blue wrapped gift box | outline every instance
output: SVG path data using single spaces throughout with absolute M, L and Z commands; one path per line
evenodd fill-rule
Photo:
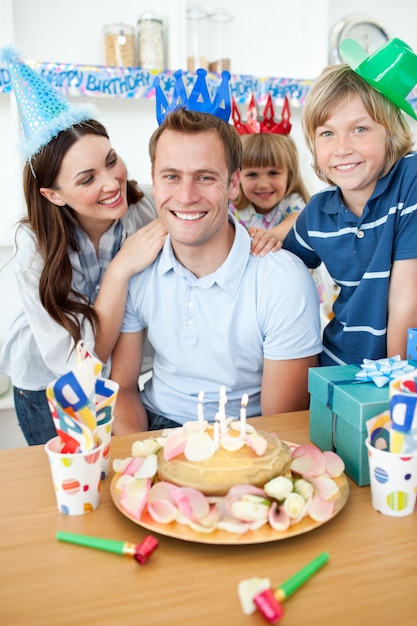
M 407 360 L 417 360 L 417 328 L 409 328 L 407 336 Z
M 355 375 L 361 368 L 355 365 L 309 368 L 308 385 L 310 396 L 310 440 L 323 450 L 333 450 L 344 460 L 346 473 L 360 486 L 369 485 L 369 471 L 366 446 L 364 442 L 367 436 L 366 424 L 367 420 L 389 409 L 389 384 L 379 388 L 372 382 L 355 383 Z

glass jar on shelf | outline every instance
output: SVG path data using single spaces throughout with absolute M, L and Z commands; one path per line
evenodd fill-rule
M 186 11 L 187 47 L 187 69 L 192 72 L 199 68 L 208 69 L 208 57 L 207 53 L 208 41 L 208 16 L 207 12 L 203 6 L 198 4 L 188 4 Z
M 107 66 L 130 67 L 135 67 L 135 31 L 134 27 L 123 23 L 112 23 L 104 26 L 103 30 L 105 50 L 105 61 Z
M 220 73 L 224 70 L 231 71 L 231 56 L 230 51 L 232 43 L 232 39 L 233 35 L 232 30 L 234 17 L 228 8 L 220 7 L 213 10 L 209 15 L 209 26 L 210 44 L 209 65 L 208 67 L 210 72 Z
M 165 59 L 163 29 L 162 19 L 152 10 L 148 10 L 140 16 L 137 26 L 138 54 L 137 53 L 139 67 L 146 69 L 161 70 L 165 69 Z

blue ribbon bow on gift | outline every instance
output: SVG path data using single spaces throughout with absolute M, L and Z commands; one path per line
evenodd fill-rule
M 392 381 L 416 369 L 416 368 L 410 365 L 407 360 L 401 360 L 400 356 L 398 355 L 393 357 L 376 360 L 364 359 L 360 371 L 356 373 L 356 379 L 361 382 L 372 382 L 378 387 L 382 387 Z

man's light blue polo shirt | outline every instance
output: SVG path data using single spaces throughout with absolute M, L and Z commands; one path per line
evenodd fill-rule
M 169 236 L 161 253 L 154 263 L 130 280 L 127 306 L 122 332 L 129 333 L 148 328 L 148 337 L 155 350 L 153 378 L 146 383 L 142 398 L 145 406 L 152 411 L 180 423 L 197 418 L 197 398 L 200 391 L 204 391 L 204 415 L 209 421 L 213 420 L 218 409 L 220 387 L 225 384 L 228 401 L 226 407 L 227 415 L 238 417 L 243 393 L 249 394 L 248 416 L 261 415 L 260 392 L 262 377 L 263 359 L 282 360 L 299 358 L 318 354 L 321 350 L 319 307 L 315 286 L 306 266 L 293 254 L 283 250 L 260 257 L 250 255 L 250 239 L 246 229 L 229 216 L 234 225 L 236 234 L 230 253 L 222 265 L 213 273 L 198 279 L 175 259 Z

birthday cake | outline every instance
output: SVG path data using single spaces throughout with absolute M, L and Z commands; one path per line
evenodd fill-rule
M 248 424 L 244 436 L 237 430 L 229 428 L 227 434 L 220 438 L 218 448 L 214 442 L 214 429 L 210 427 L 202 433 L 196 432 L 186 424 L 181 434 L 171 434 L 173 438 L 184 443 L 184 450 L 176 456 L 172 457 L 170 452 L 172 448 L 168 434 L 168 446 L 161 449 L 158 454 L 158 475 L 160 479 L 182 487 L 190 487 L 196 489 L 209 496 L 223 496 L 233 487 L 240 484 L 249 484 L 260 488 L 275 476 L 290 474 L 291 453 L 289 447 L 274 434 L 258 431 Z
M 312 445 L 294 446 L 281 441 L 277 435 L 257 430 L 252 424 L 247 423 L 245 414 L 241 411 L 240 420 L 226 417 L 223 403 L 213 423 L 208 423 L 203 417 L 200 405 L 198 420 L 186 422 L 183 426 L 166 430 L 160 435 L 133 442 L 131 456 L 124 459 L 114 459 L 113 466 L 116 475 L 112 484 L 112 495 L 119 508 L 131 518 L 146 523 L 168 525 L 172 523 L 188 526 L 198 533 L 206 534 L 219 530 L 240 534 L 257 529 L 266 524 L 278 531 L 284 531 L 307 515 L 317 522 L 326 521 L 334 515 L 334 499 L 340 489 L 334 479 L 343 473 L 344 465 L 340 458 L 332 452 L 322 452 Z

